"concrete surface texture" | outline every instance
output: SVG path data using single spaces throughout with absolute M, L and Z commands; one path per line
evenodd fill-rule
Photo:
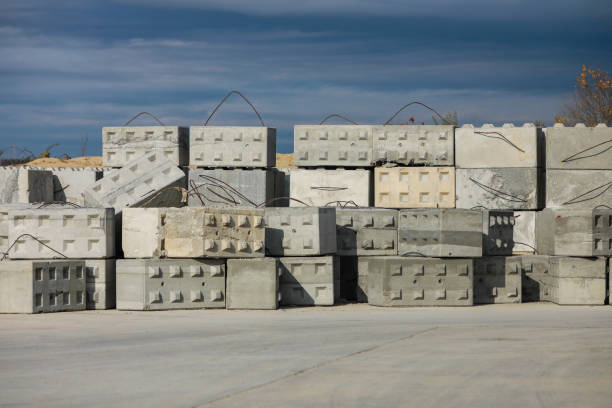
M 546 207 L 553 208 L 586 209 L 592 209 L 599 206 L 612 206 L 612 170 L 557 170 L 551 169 L 546 171 Z
M 483 240 L 482 249 L 483 255 L 495 255 L 499 256 L 508 255 L 512 255 L 514 244 L 513 238 L 516 222 L 513 210 L 490 210 L 482 209 Z
M 53 191 L 53 177 L 50 171 L 11 167 L 0 167 L 0 204 L 47 202 L 53 201 L 54 194 Z
M 340 270 L 339 259 L 334 256 L 326 256 L 322 257 L 285 257 L 279 258 L 279 265 L 281 272 L 279 280 L 279 289 L 281 294 L 280 303 L 282 305 L 309 306 L 316 305 L 333 305 L 336 298 L 337 291 L 335 285 L 340 279 Z
M 123 167 L 134 160 L 155 151 L 170 160 L 177 166 L 183 166 L 188 164 L 189 156 L 189 131 L 188 127 L 170 126 L 134 126 L 130 127 L 102 127 L 103 165 L 109 167 Z
M 612 129 L 602 123 L 594 127 L 587 127 L 583 124 L 578 124 L 574 127 L 566 127 L 561 124 L 557 124 L 547 129 L 546 138 L 546 168 L 551 169 L 587 169 L 612 170 Z
M 297 199 L 311 206 L 332 206 L 349 204 L 353 206 L 366 207 L 372 205 L 373 194 L 372 171 L 367 169 L 356 169 L 352 170 L 338 169 L 292 169 L 290 179 L 290 197 Z M 299 201 L 291 200 L 289 206 L 304 206 Z
M 501 128 L 488 124 L 478 127 L 466 124 L 455 130 L 455 155 L 456 167 L 465 168 L 534 167 L 540 167 L 544 165 L 543 160 L 544 137 L 541 129 L 529 123 L 525 123 L 522 127 L 516 127 L 512 124 L 504 124 Z
M 337 254 L 342 256 L 391 255 L 398 255 L 398 221 L 399 211 L 392 209 L 368 208 L 346 208 L 336 208 Z
M 494 256 L 474 259 L 474 304 L 507 303 L 521 303 L 522 299 L 522 258 L 519 256 L 506 257 L 502 256 Z
M 276 129 L 267 127 L 204 126 L 191 126 L 190 131 L 190 145 L 189 162 L 190 166 L 207 167 L 226 167 L 247 168 L 254 167 L 259 168 L 274 167 L 276 162 Z
M 111 309 L 115 307 L 116 299 L 115 283 L 116 273 L 116 259 L 85 259 L 86 283 L 86 309 Z
M 537 211 L 514 211 L 514 220 L 515 220 L 512 239 L 513 243 L 513 254 L 532 253 L 536 252 L 536 219 Z
M 374 173 L 375 206 L 386 208 L 455 208 L 455 167 L 396 167 L 392 168 L 382 167 L 376 167 Z
M 450 125 L 388 125 L 374 127 L 373 146 L 374 162 L 388 162 L 408 165 L 451 166 L 455 165 L 454 152 L 454 127 Z
M 68 202 L 83 206 L 85 205 L 84 200 L 83 193 L 85 189 L 103 177 L 103 170 L 98 168 L 54 168 L 49 170 L 53 173 L 54 189 L 54 201 Z
M 372 152 L 372 126 L 366 125 L 294 125 L 294 164 L 298 166 L 337 166 L 360 167 L 369 167 L 373 165 Z
M 12 204 L 0 204 L 0 253 L 6 253 L 10 245 L 8 236 L 9 226 L 9 210 L 31 208 L 31 204 L 24 204 L 14 203 Z
M 282 272 L 277 258 L 254 258 L 252 259 L 227 259 L 227 280 L 226 284 L 227 292 L 227 298 L 226 305 L 227 309 L 277 309 L 279 302 L 279 276 Z

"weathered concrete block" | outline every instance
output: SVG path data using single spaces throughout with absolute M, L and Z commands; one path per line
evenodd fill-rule
M 521 255 L 522 271 L 522 302 L 535 302 L 544 301 L 553 302 L 553 295 L 556 290 L 556 280 L 550 272 L 550 256 L 546 255 Z
M 612 128 L 608 128 L 605 124 L 600 124 L 595 127 L 589 127 L 577 125 L 574 127 L 565 127 L 561 124 L 555 124 L 553 127 L 547 128 L 546 137 L 546 165 L 547 169 L 583 169 L 612 170 Z
M 25 209 L 33 207 L 29 204 L 21 204 L 16 203 L 12 204 L 0 204 L 0 253 L 2 254 L 6 253 L 10 244 L 9 241 L 9 211 L 17 209 Z
M 505 124 L 501 127 L 495 127 L 491 125 L 484 125 L 478 128 L 471 125 L 465 125 L 455 130 L 456 168 L 505 168 L 509 167 L 518 168 L 540 167 L 544 165 L 543 160 L 544 136 L 541 128 L 537 128 L 532 124 L 527 123 L 520 127 L 515 127 L 511 124 Z
M 126 207 L 146 206 L 151 207 L 168 207 L 181 205 L 183 194 L 172 187 L 186 188 L 186 177 L 184 172 L 174 165 L 172 161 L 166 159 L 161 153 L 153 152 L 131 162 L 122 168 L 111 171 L 98 181 L 83 191 L 85 205 L 99 207 L 113 207 L 117 215 Z
M 116 259 L 85 259 L 86 285 L 86 308 L 94 310 L 111 309 L 115 308 L 116 290 L 115 291 L 116 267 Z
M 227 264 L 227 309 L 278 309 L 279 296 L 279 275 L 281 272 L 276 258 L 261 258 L 259 259 L 228 259 Z
M 455 208 L 455 169 L 451 167 L 402 167 L 388 168 L 376 167 L 375 172 L 375 206 L 389 208 Z
M 270 202 L 269 206 L 278 206 L 272 201 L 276 196 L 276 169 L 189 169 L 189 190 L 193 192 L 189 197 L 189 206 L 198 207 L 202 206 L 209 207 L 228 207 L 241 206 L 252 207 Z
M 26 168 L 8 167 L 0 167 L 0 204 L 23 203 L 46 202 L 53 201 L 54 197 L 53 188 L 53 177 L 51 171 L 41 170 L 35 170 Z
M 542 173 L 540 169 L 534 168 L 484 168 L 480 169 L 456 169 L 456 208 L 468 208 L 483 207 L 487 209 L 510 209 L 521 210 L 542 208 L 543 193 L 542 195 L 543 185 L 541 181 Z
M 375 163 L 390 162 L 409 165 L 418 164 L 430 166 L 454 166 L 454 127 L 450 125 L 387 125 L 387 126 L 374 126 L 373 149 Z
M 551 170 L 546 170 L 546 207 L 553 208 L 590 209 L 600 206 L 612 206 L 612 170 Z
M 103 151 L 103 165 L 110 167 L 122 167 L 133 161 L 150 153 L 155 152 L 173 162 L 175 166 L 187 166 L 189 158 L 189 131 L 188 127 L 170 126 L 132 126 L 128 127 L 102 127 Z
M 103 177 L 103 173 L 102 169 L 96 168 L 54 168 L 49 170 L 53 173 L 54 193 L 54 201 L 74 203 L 80 206 L 85 206 L 83 194 L 85 190 Z
M 491 256 L 507 256 L 519 253 L 533 253 L 536 247 L 535 232 L 535 223 L 536 211 L 488 210 L 483 210 L 483 254 Z
M 170 260 L 148 259 L 117 259 L 116 272 L 117 309 L 124 310 L 161 310 L 182 309 L 225 308 L 225 279 L 226 275 L 225 260 L 221 259 L 174 259 Z
M 106 209 L 90 208 L 38 208 L 34 209 L 18 209 L 9 211 L 9 242 L 14 244 L 9 253 L 10 259 L 48 259 L 60 256 L 56 250 L 68 258 L 107 258 L 115 256 L 115 224 L 114 211 L 111 207 Z M 26 233 L 35 236 L 38 240 L 34 240 Z
M 190 131 L 190 165 L 201 167 L 274 167 L 276 163 L 276 129 L 267 127 L 243 127 L 221 126 L 191 126 Z
M 481 304 L 504 303 L 521 303 L 522 295 L 522 258 L 518 256 L 507 257 L 501 256 L 474 259 L 474 304 Z
M 14 261 L 0 261 L 0 313 L 37 313 L 85 310 L 85 300 L 86 282 L 84 270 L 85 266 L 83 261 L 77 260 L 67 260 Z
M 326 256 L 324 257 L 285 257 L 279 258 L 279 264 L 281 272 L 280 277 L 280 281 L 281 305 L 293 305 L 297 306 L 318 305 L 333 305 L 335 298 L 335 283 L 340 280 L 339 258 L 332 256 Z
M 266 236 L 265 240 L 266 250 L 271 256 L 302 256 L 336 254 L 336 215 L 335 208 L 329 207 L 325 208 L 315 207 L 301 207 L 279 208 L 270 207 L 265 209 Z
M 297 199 L 311 206 L 324 206 L 350 203 L 352 205 L 367 207 L 371 205 L 373 196 L 372 171 L 366 169 L 356 170 L 332 169 L 328 170 L 320 169 L 295 169 L 291 172 L 290 197 Z M 304 206 L 299 201 L 291 200 L 289 206 Z
M 392 257 L 360 257 L 360 268 L 367 268 L 368 279 L 367 294 L 369 304 L 379 306 L 473 306 L 473 261 L 469 259 L 457 259 L 419 258 L 396 256 Z
M 372 126 L 364 125 L 295 125 L 294 130 L 294 165 L 305 167 L 316 166 L 369 167 L 373 165 L 372 154 Z
M 123 218 L 122 237 L 124 256 L 130 258 L 168 257 L 173 258 L 203 258 L 214 257 L 233 258 L 264 257 L 266 234 L 263 209 L 250 209 L 190 207 L 190 208 L 163 208 L 158 209 L 136 208 L 126 209 Z
M 413 210 L 400 210 L 399 217 L 399 255 L 414 255 L 434 257 L 482 257 L 483 237 L 483 221 L 481 212 L 473 210 L 443 209 L 434 209 L 428 210 L 417 209 Z
M 343 256 L 358 255 L 362 256 L 369 255 L 398 255 L 398 221 L 399 211 L 391 209 L 367 208 L 336 208 L 337 254 Z
M 513 254 L 533 253 L 537 250 L 536 235 L 536 221 L 537 211 L 514 211 L 514 218 L 515 222 L 513 230 Z

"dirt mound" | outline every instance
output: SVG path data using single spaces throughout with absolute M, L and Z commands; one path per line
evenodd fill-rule
M 74 168 L 97 167 L 103 167 L 102 162 L 102 156 L 86 156 L 84 157 L 79 157 L 66 160 L 55 158 L 40 158 L 19 166 L 27 166 L 49 168 Z
M 276 156 L 276 168 L 295 168 L 293 158 L 293 154 L 283 154 L 277 153 Z

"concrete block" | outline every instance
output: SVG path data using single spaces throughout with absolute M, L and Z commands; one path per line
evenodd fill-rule
M 276 129 L 267 127 L 243 127 L 221 126 L 191 126 L 190 131 L 190 165 L 201 167 L 274 167 L 276 163 Z
M 480 127 L 473 127 L 473 125 L 465 125 L 455 130 L 456 168 L 529 168 L 540 167 L 544 165 L 543 160 L 544 136 L 541 128 L 537 128 L 532 124 L 525 124 L 521 127 L 515 127 L 511 124 L 506 124 L 501 127 L 495 127 L 491 125 Z
M 165 207 L 180 206 L 183 200 L 183 194 L 171 187 L 186 188 L 186 177 L 184 172 L 171 161 L 165 158 L 161 153 L 153 152 L 128 163 L 125 167 L 108 172 L 103 178 L 84 190 L 83 194 L 85 205 L 97 207 L 113 207 L 117 216 L 126 207 L 136 207 L 140 206 L 155 207 Z
M 483 239 L 483 221 L 481 211 L 471 210 L 445 209 L 416 209 L 412 210 L 399 210 L 399 254 L 406 256 L 413 255 L 435 257 L 482 257 Z
M 358 301 L 358 297 L 357 293 L 358 289 L 358 256 L 339 256 L 340 271 L 340 275 L 339 279 L 336 283 L 337 289 L 335 288 L 337 294 L 337 298 L 346 301 Z M 367 302 L 367 297 L 365 301 Z
M 365 169 L 356 170 L 334 169 L 327 170 L 321 169 L 295 169 L 291 172 L 290 197 L 297 199 L 311 206 L 335 206 L 339 204 L 343 205 L 347 203 L 361 207 L 367 207 L 371 205 L 373 196 L 372 171 Z M 299 201 L 291 200 L 289 206 L 304 206 Z
M 335 284 L 340 278 L 340 271 L 339 258 L 332 256 L 325 256 L 323 257 L 287 257 L 279 258 L 279 264 L 281 272 L 280 277 L 280 290 L 281 296 L 280 305 L 286 305 L 302 306 L 313 305 L 333 305 L 335 298 Z
M 536 236 L 536 221 L 537 211 L 514 211 L 514 218 L 515 222 L 513 230 L 513 249 L 512 253 L 515 254 L 534 253 L 537 249 Z
M 536 247 L 535 232 L 535 223 L 536 211 L 489 210 L 482 210 L 483 216 L 483 254 L 491 256 L 508 256 L 514 254 L 533 253 Z
M 9 210 L 9 242 L 13 245 L 9 252 L 9 258 L 14 259 L 47 259 L 62 256 L 48 248 L 52 248 L 68 258 L 109 258 L 115 256 L 115 223 L 114 210 L 110 208 L 103 209 L 95 208 L 38 208 L 34 209 Z M 25 234 L 29 234 L 36 237 L 39 241 L 33 239 Z
M 361 257 L 359 268 L 367 268 L 368 279 L 367 294 L 369 304 L 379 306 L 473 306 L 473 261 L 469 259 L 452 259 L 424 258 L 393 256 L 395 257 Z
M 358 257 L 358 272 L 356 292 L 356 298 L 359 303 L 367 303 L 368 301 L 367 293 L 368 287 L 368 272 L 369 266 L 368 261 L 368 257 Z
M 116 297 L 116 288 L 115 284 L 116 276 L 116 259 L 87 259 L 85 262 L 86 284 L 86 308 L 92 310 L 115 309 Z
M 551 170 L 546 170 L 546 207 L 553 208 L 586 209 L 591 209 L 600 206 L 612 206 L 612 170 Z
M 389 162 L 408 165 L 445 166 L 454 166 L 454 127 L 450 125 L 387 125 L 387 126 L 374 126 L 373 149 L 375 163 L 382 163 Z
M 361 256 L 370 255 L 398 255 L 398 221 L 399 211 L 391 209 L 367 208 L 336 208 L 337 254 L 343 256 L 357 255 Z
M 303 256 L 336 254 L 336 210 L 332 207 L 298 207 L 280 208 L 270 207 L 265 209 L 265 221 L 266 229 L 265 238 L 266 252 L 273 256 Z
M 188 127 L 170 126 L 132 126 L 128 127 L 102 127 L 103 151 L 103 165 L 110 167 L 123 167 L 133 161 L 150 153 L 157 153 L 173 162 L 175 166 L 187 166 L 189 157 L 189 131 Z
M 82 260 L 42 260 L 38 261 L 24 260 L 16 261 L 12 260 L 0 262 L 0 313 L 36 313 L 84 310 L 86 306 L 85 301 L 86 282 L 84 270 L 85 266 Z
M 233 258 L 264 257 L 266 234 L 263 209 L 252 209 L 191 207 L 189 208 L 166 208 L 160 209 L 134 208 L 126 209 L 123 218 L 122 240 L 125 258 L 169 257 L 174 258 L 205 258 L 214 257 Z
M 289 207 L 290 185 L 290 173 L 292 169 L 275 169 L 275 192 L 274 196 L 275 198 L 274 202 L 265 206 L 280 207 Z
M 546 136 L 546 165 L 547 169 L 562 169 L 566 170 L 575 169 L 583 169 L 612 170 L 612 129 L 602 124 L 595 127 L 589 127 L 576 125 L 575 127 L 565 127 L 557 123 L 556 125 L 547 129 Z
M 47 202 L 53 201 L 54 197 L 53 188 L 53 177 L 51 171 L 41 170 L 35 170 L 26 168 L 10 167 L 0 167 L 0 204 L 24 203 Z
M 604 257 L 596 258 L 550 257 L 550 270 L 552 275 L 558 282 L 557 290 L 553 295 L 553 302 L 562 305 L 603 305 L 606 297 L 606 261 Z
M 480 169 L 456 169 L 456 207 L 468 209 L 478 207 L 483 207 L 487 209 L 499 209 L 532 210 L 541 208 L 543 197 L 542 191 L 544 187 L 541 179 L 543 174 L 540 169 L 534 168 L 484 168 Z
M 522 258 L 518 256 L 505 257 L 501 256 L 474 259 L 474 304 L 481 304 L 506 303 L 521 303 L 522 295 Z
M 369 167 L 373 165 L 372 152 L 372 126 L 364 125 L 295 125 L 294 130 L 294 162 L 296 166 L 306 167 L 312 166 Z
M 278 258 L 261 258 L 259 259 L 228 259 L 227 264 L 227 309 L 277 309 L 279 300 L 279 277 L 280 271 Z
M 551 255 L 576 256 L 612 256 L 612 209 L 580 210 L 551 209 L 547 208 L 537 214 L 536 224 L 537 249 L 540 254 Z
M 276 180 L 276 169 L 190 169 L 188 189 L 193 192 L 188 199 L 189 206 L 198 207 L 203 206 L 211 208 L 241 206 L 252 207 L 269 202 L 275 198 Z M 277 206 L 273 201 L 269 206 Z
M 389 168 L 377 167 L 374 174 L 375 178 L 374 186 L 375 192 L 375 206 L 389 208 L 455 208 L 455 169 L 451 167 L 399 167 Z
M 49 170 L 53 173 L 54 191 L 54 201 L 74 203 L 80 206 L 85 206 L 83 194 L 85 190 L 103 177 L 103 173 L 102 169 L 96 168 L 55 168 Z
M 556 290 L 556 280 L 550 272 L 550 256 L 546 255 L 521 255 L 522 273 L 522 302 L 536 302 L 545 301 L 552 302 L 554 293 Z
M 148 259 L 123 259 L 117 260 L 116 283 L 117 300 L 116 307 L 121 310 L 161 310 L 184 309 L 224 308 L 226 303 L 225 292 L 225 279 L 226 275 L 225 260 L 217 259 L 198 260 L 194 259 L 174 259 L 170 260 Z

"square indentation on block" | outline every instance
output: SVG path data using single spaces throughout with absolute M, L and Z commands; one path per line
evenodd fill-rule
M 409 202 L 410 200 L 410 194 L 407 192 L 402 192 L 399 194 L 399 198 L 400 202 Z
M 190 268 L 190 276 L 193 277 L 199 277 L 203 276 L 203 270 L 201 266 L 193 265 L 191 265 Z
M 150 304 L 158 303 L 162 303 L 162 297 L 160 292 L 158 291 L 152 291 L 154 292 L 149 292 L 149 300 Z
M 181 267 L 176 265 L 171 265 L 169 268 L 169 277 L 175 278 L 180 277 L 181 277 L 182 273 Z
M 96 239 L 89 239 L 88 242 L 88 251 L 94 251 L 99 249 L 100 244 L 100 240 Z
M 422 203 L 428 203 L 430 200 L 430 196 L 429 192 L 423 192 L 419 193 L 419 202 Z

